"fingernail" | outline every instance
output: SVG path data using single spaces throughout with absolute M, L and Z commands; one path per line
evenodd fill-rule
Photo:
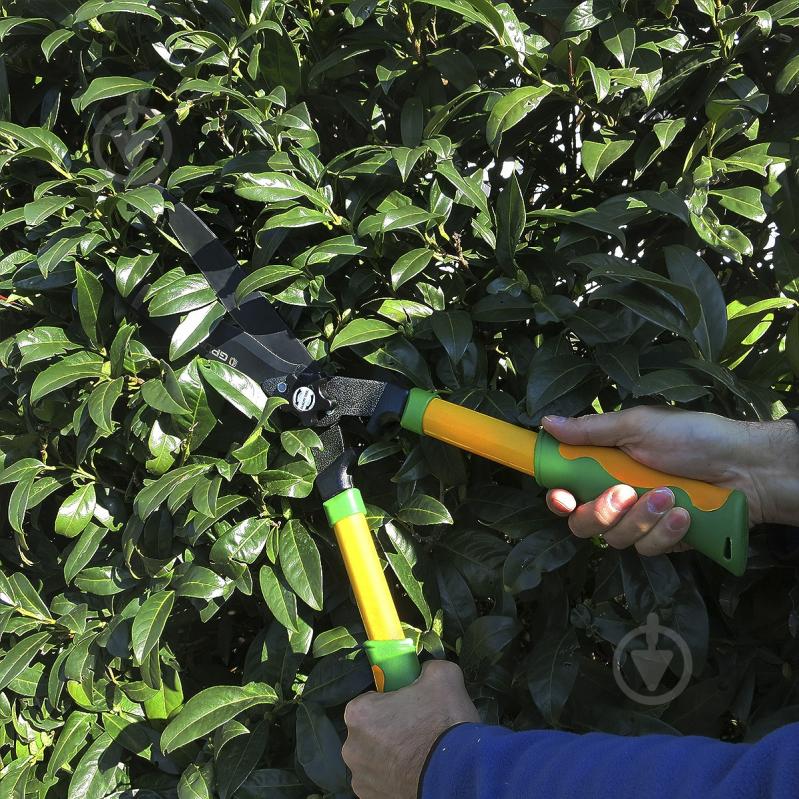
M 654 514 L 661 515 L 673 506 L 674 502 L 674 496 L 671 490 L 667 488 L 663 488 L 655 491 L 650 494 L 647 501 L 647 506 L 649 511 Z
M 545 416 L 544 421 L 551 425 L 558 426 L 564 424 L 567 420 L 567 418 L 562 416 Z
M 678 507 L 674 512 L 670 514 L 666 521 L 666 525 L 669 532 L 674 533 L 676 538 L 677 537 L 681 536 L 687 529 L 690 523 L 690 517 L 686 510 Z
M 627 508 L 637 495 L 634 489 L 626 486 L 622 486 L 611 492 L 609 499 L 609 503 L 614 511 L 621 511 Z

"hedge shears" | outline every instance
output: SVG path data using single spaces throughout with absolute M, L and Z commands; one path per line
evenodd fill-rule
M 365 647 L 378 691 L 392 691 L 414 682 L 421 669 L 413 641 L 405 636 L 367 521 L 365 504 L 351 477 L 355 451 L 346 446 L 340 422 L 346 417 L 358 417 L 373 436 L 398 421 L 403 429 L 434 438 L 534 477 L 545 488 L 561 487 L 571 491 L 580 502 L 589 501 L 619 482 L 633 486 L 640 495 L 652 488 L 668 485 L 674 493 L 677 505 L 690 511 L 692 524 L 684 540 L 737 576 L 745 569 L 748 538 L 748 502 L 741 492 L 667 474 L 641 465 L 616 448 L 564 445 L 542 430 L 535 432 L 447 401 L 430 392 L 384 381 L 326 374 L 264 295 L 256 291 L 237 299 L 236 290 L 247 274 L 207 225 L 184 203 L 169 198 L 174 209 L 168 212 L 168 224 L 176 238 L 211 286 L 226 311 L 202 346 L 206 357 L 228 364 L 258 383 L 267 395 L 286 398 L 284 408 L 296 416 L 300 424 L 317 429 L 323 446 L 315 452 L 317 473 L 316 488 L 337 541 L 368 638 Z M 131 301 L 139 305 L 145 288 Z

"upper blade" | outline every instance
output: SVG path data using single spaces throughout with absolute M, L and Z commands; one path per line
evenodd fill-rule
M 254 292 L 242 299 L 240 303 L 236 303 L 235 290 L 246 274 L 216 236 L 195 213 L 182 202 L 175 202 L 173 211 L 169 213 L 168 223 L 175 236 L 205 277 L 230 316 L 241 328 L 245 336 L 250 338 L 251 349 L 269 366 L 270 370 L 286 376 L 300 372 L 313 363 L 313 358 L 272 306 L 261 294 Z

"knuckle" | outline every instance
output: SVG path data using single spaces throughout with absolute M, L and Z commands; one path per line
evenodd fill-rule
M 363 723 L 366 714 L 365 710 L 366 696 L 360 696 L 350 701 L 345 707 L 344 718 L 345 724 L 349 727 L 353 726 L 357 727 Z
M 430 661 L 426 673 L 431 679 L 442 682 L 451 679 L 453 675 L 457 673 L 459 669 L 455 664 L 445 660 L 436 660 Z

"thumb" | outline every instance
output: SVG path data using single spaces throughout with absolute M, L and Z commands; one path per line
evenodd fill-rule
M 587 415 L 575 418 L 552 416 L 545 416 L 542 421 L 543 428 L 561 442 L 574 445 L 618 446 L 627 442 L 636 432 L 630 414 L 630 410 Z

